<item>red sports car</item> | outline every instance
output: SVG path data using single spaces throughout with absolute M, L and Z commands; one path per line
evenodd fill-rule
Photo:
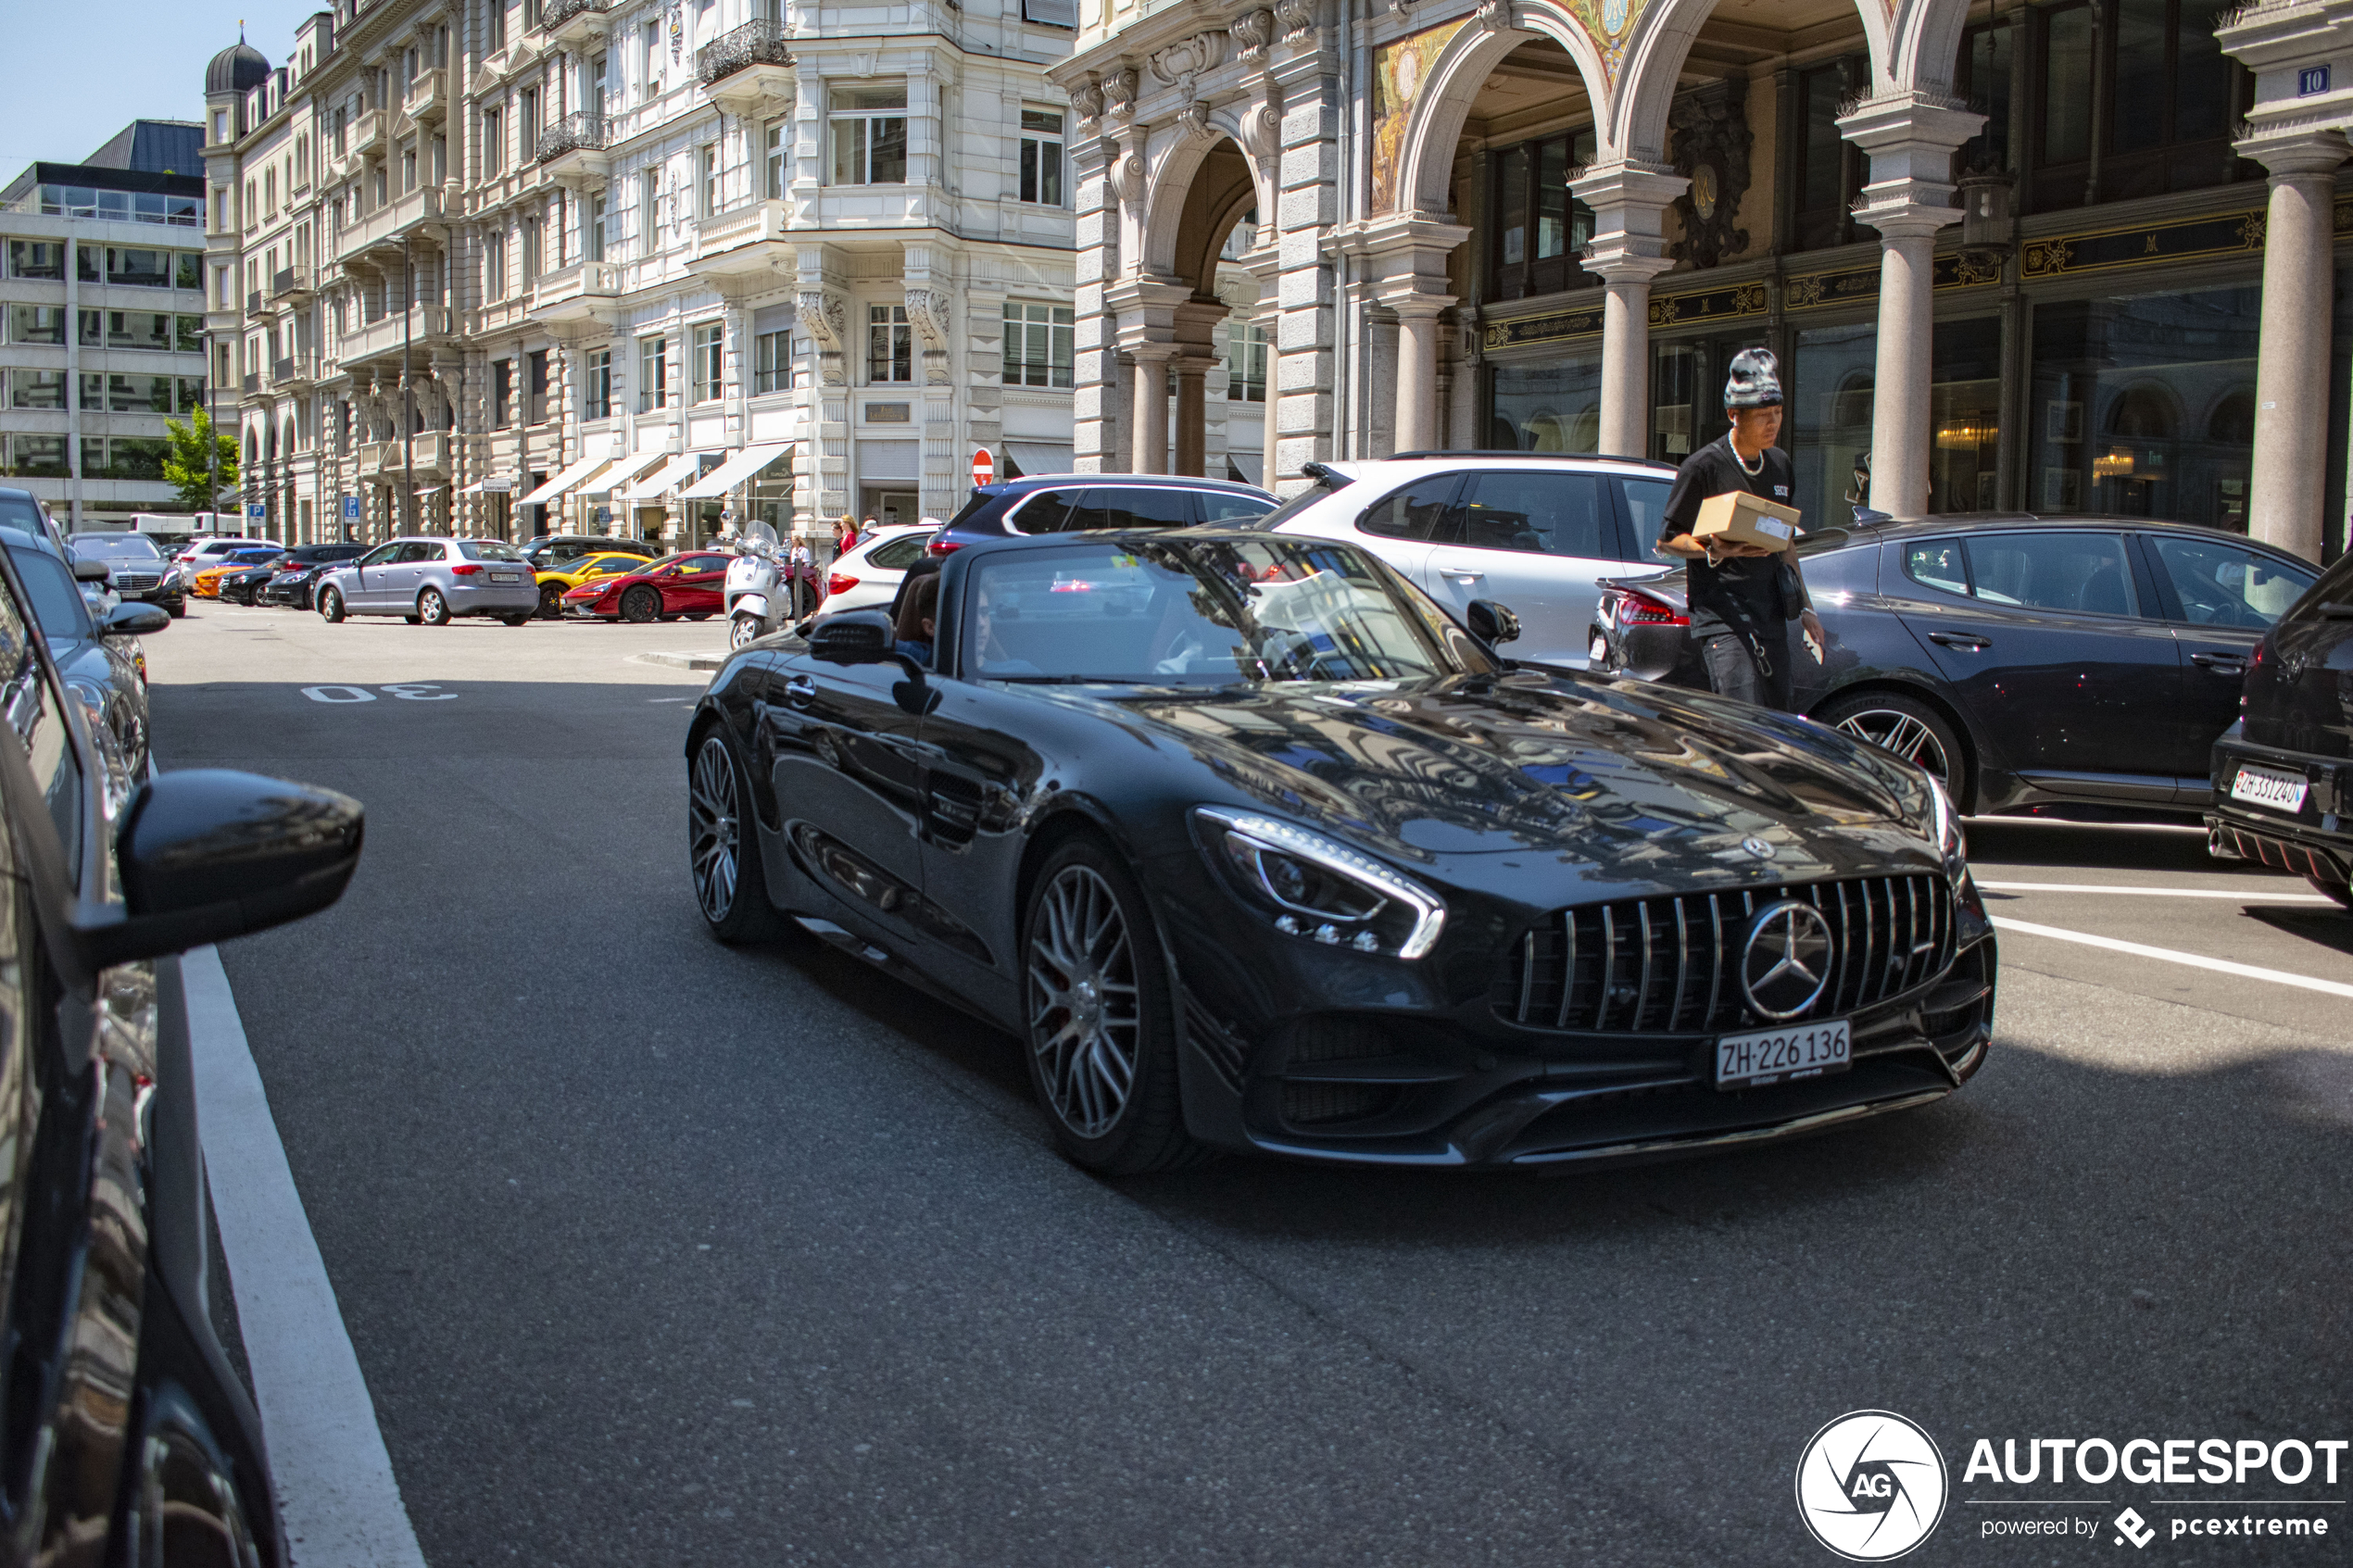
M 699 621 L 723 610 L 725 572 L 730 558 L 724 553 L 698 551 L 674 554 L 647 563 L 642 570 L 592 580 L 564 593 L 560 602 L 564 615 L 644 622 L 684 618 Z

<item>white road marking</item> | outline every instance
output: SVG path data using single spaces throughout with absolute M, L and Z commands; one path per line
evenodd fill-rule
M 2133 955 L 2352 998 L 2353 985 L 2166 948 L 1995 916 L 1991 922 L 1999 929 L 2094 947 Z
M 301 688 L 302 695 L 316 702 L 331 704 L 370 702 L 376 700 L 374 694 L 360 687 L 337 684 L 323 684 Z M 329 696 L 328 693 L 340 693 L 345 695 Z
M 369 1393 L 293 1177 L 217 950 L 206 946 L 182 958 L 203 1152 L 283 1524 L 296 1568 L 424 1568 L 424 1561 L 397 1486 Z
M 1979 880 L 1977 885 L 1987 890 L 2109 895 L 2129 895 L 2222 899 L 2246 901 L 2334 904 L 2335 900 L 2322 894 L 2253 890 L 2171 888 L 2118 884 L 2066 884 Z

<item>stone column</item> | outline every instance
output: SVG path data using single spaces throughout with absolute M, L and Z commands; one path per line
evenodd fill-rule
M 2323 548 L 2331 339 L 2334 170 L 2349 153 L 2344 133 L 2332 130 L 2273 137 L 2258 135 L 2237 144 L 2241 155 L 2261 161 L 2270 172 L 2248 521 L 2252 536 L 2319 563 Z
M 1139 473 L 1161 473 L 1168 471 L 1166 450 L 1168 407 L 1166 389 L 1166 365 L 1176 352 L 1173 344 L 1141 344 L 1131 348 L 1132 389 L 1129 403 L 1134 435 L 1128 471 Z
M 1438 384 L 1439 315 L 1455 302 L 1452 295 L 1415 295 L 1394 302 L 1400 331 L 1396 403 L 1395 445 L 1398 451 L 1429 450 L 1441 445 Z
M 1279 291 L 1281 272 L 1279 248 L 1272 244 L 1261 244 L 1244 255 L 1243 262 L 1258 283 L 1258 297 L 1251 317 L 1252 324 L 1264 333 L 1265 353 L 1262 425 L 1260 485 L 1272 491 L 1276 476 L 1279 372 Z M 1272 223 L 1261 224 L 1261 236 L 1273 232 Z
M 1205 378 L 1215 360 L 1190 354 L 1176 357 L 1176 395 L 1175 456 L 1169 472 L 1205 478 L 1206 437 Z
M 1964 216 L 1952 203 L 1951 164 L 1953 154 L 1982 127 L 1984 118 L 1939 94 L 1905 90 L 1874 97 L 1838 119 L 1843 134 L 1869 156 L 1871 177 L 1855 211 L 1856 221 L 1879 230 L 1882 249 L 1873 410 L 1870 505 L 1901 520 L 1925 515 L 1929 497 L 1929 469 L 1932 449 L 1932 253 L 1935 232 Z M 1819 514 L 1823 498 L 1813 497 L 1810 508 Z
M 1571 185 L 1572 193 L 1594 210 L 1595 231 L 1583 260 L 1587 270 L 1601 276 L 1605 283 L 1599 448 L 1603 455 L 1640 458 L 1647 454 L 1649 420 L 1648 294 L 1652 280 L 1674 264 L 1664 253 L 1664 213 L 1690 182 L 1666 165 L 1622 158 L 1597 164 Z
M 1424 215 L 1392 215 L 1375 220 L 1358 237 L 1376 281 L 1375 298 L 1398 318 L 1391 439 L 1396 451 L 1431 449 L 1441 441 L 1438 398 L 1439 315 L 1457 302 L 1449 289 L 1448 263 L 1454 249 L 1469 237 L 1469 229 Z

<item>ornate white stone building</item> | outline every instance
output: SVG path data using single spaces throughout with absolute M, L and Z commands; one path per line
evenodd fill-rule
M 1280 0 L 1274 5 L 1082 0 L 1076 48 L 1049 73 L 1070 94 L 1077 135 L 1077 455 L 1082 467 L 1203 471 L 1227 274 L 1217 257 L 1238 220 L 1253 224 L 1238 261 L 1255 282 L 1255 320 L 1271 339 L 1276 483 L 1296 490 L 1302 461 L 1437 446 L 1593 450 L 1676 460 L 1720 432 L 1725 362 L 1754 343 L 1780 354 L 1803 505 L 1835 518 L 1852 491 L 1897 516 L 1987 508 L 2159 515 L 2254 533 L 2317 557 L 2345 544 L 2348 359 L 2353 358 L 2353 201 L 2338 189 L 2353 102 L 2353 10 L 2341 0 L 2267 0 L 2227 13 L 2208 0 Z
M 1075 360 L 1069 106 L 1044 72 L 1073 37 L 1066 0 L 815 7 L 756 0 L 381 0 L 346 4 L 305 22 L 283 68 L 241 44 L 212 63 L 207 100 L 214 368 L 219 383 L 242 387 L 241 436 L 264 527 L 285 537 L 331 536 L 357 500 L 356 532 L 417 527 L 511 534 L 584 528 L 695 542 L 732 513 L 808 529 L 833 517 L 947 515 L 960 506 L 976 450 L 988 449 L 1000 471 L 1070 467 Z

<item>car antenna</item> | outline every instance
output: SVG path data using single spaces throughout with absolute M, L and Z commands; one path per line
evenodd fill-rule
M 1301 463 L 1300 470 L 1302 475 L 1312 479 L 1320 486 L 1330 491 L 1336 491 L 1353 483 L 1353 477 L 1342 473 L 1324 462 L 1311 459 Z

